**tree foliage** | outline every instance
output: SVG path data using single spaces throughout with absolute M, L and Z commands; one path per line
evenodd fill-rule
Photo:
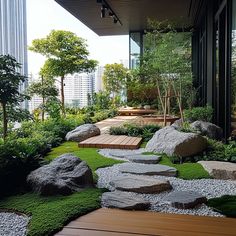
M 89 54 L 86 43 L 84 39 L 71 32 L 67 31 L 59 30 L 52 30 L 51 33 L 44 38 L 38 39 L 33 40 L 32 45 L 29 49 L 37 53 L 44 55 L 47 59 L 45 62 L 43 69 L 44 73 L 53 77 L 60 77 L 61 89 L 61 94 L 62 110 L 64 114 L 64 79 L 67 74 L 70 74 L 84 72 L 91 72 L 97 66 L 97 61 L 88 59 Z
M 8 115 L 8 111 L 7 107 L 11 108 L 15 106 L 15 107 L 19 105 L 19 103 L 24 101 L 27 97 L 19 91 L 19 87 L 21 83 L 23 83 L 26 79 L 26 77 L 22 75 L 18 72 L 21 67 L 21 66 L 16 60 L 16 59 L 9 55 L 0 55 L 0 102 L 2 109 L 3 134 L 3 138 L 6 139 L 7 133 L 8 119 L 9 121 Z
M 115 95 L 120 93 L 122 89 L 124 89 L 126 85 L 126 81 L 128 74 L 128 69 L 123 66 L 122 64 L 115 63 L 113 64 L 109 64 L 105 65 L 105 68 L 104 73 L 102 78 L 105 89 L 105 90 L 113 95 L 113 99 L 115 96 Z

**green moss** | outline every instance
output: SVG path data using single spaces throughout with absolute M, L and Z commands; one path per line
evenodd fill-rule
M 43 197 L 33 193 L 29 193 L 22 195 L 12 196 L 6 199 L 0 200 L 0 208 L 9 209 L 14 209 L 32 216 L 29 227 L 28 235 L 33 236 L 33 235 L 38 236 L 51 235 L 55 232 L 60 230 L 66 224 L 71 220 L 79 216 L 83 215 L 100 207 L 100 201 L 99 199 L 102 193 L 101 189 L 92 188 L 94 189 L 87 189 L 82 192 L 73 194 L 69 196 L 63 196 Z M 78 144 L 74 142 L 65 142 L 60 146 L 53 149 L 45 158 L 48 162 L 62 154 L 67 153 L 72 153 L 84 160 L 90 167 L 92 169 L 95 181 L 97 180 L 97 176 L 94 171 L 98 168 L 113 165 L 122 162 L 104 157 L 97 153 L 97 149 L 91 148 L 78 148 Z
M 209 199 L 207 203 L 208 206 L 213 208 L 215 211 L 220 212 L 220 213 L 230 217 L 236 217 L 236 197 L 234 194 L 233 196 L 229 195 L 224 195 L 226 196 L 221 196 L 223 197 Z
M 93 188 L 95 189 L 87 189 L 82 192 L 73 194 L 69 196 L 63 196 L 43 197 L 33 193 L 29 193 L 22 195 L 13 196 L 1 201 L 0 202 L 0 208 L 13 209 L 24 213 L 32 216 L 29 226 L 28 235 L 33 236 L 39 236 L 50 235 L 55 232 L 63 228 L 63 226 L 69 222 L 69 221 L 96 209 L 100 207 L 100 203 L 99 198 L 101 196 L 102 190 Z

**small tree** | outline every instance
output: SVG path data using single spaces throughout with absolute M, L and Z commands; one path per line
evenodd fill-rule
M 32 45 L 29 49 L 33 51 L 41 54 L 47 57 L 44 67 L 44 71 L 49 75 L 56 77 L 60 77 L 60 83 L 61 89 L 60 89 L 62 108 L 62 113 L 65 114 L 64 95 L 64 80 L 66 75 L 75 73 L 84 72 L 91 72 L 97 66 L 97 61 L 88 59 L 89 54 L 85 40 L 79 37 L 75 34 L 71 32 L 67 31 L 59 30 L 52 30 L 50 34 L 45 38 L 37 39 L 33 40 Z
M 104 86 L 106 91 L 112 94 L 113 100 L 114 100 L 116 95 L 120 93 L 123 88 L 124 90 L 124 88 L 126 84 L 126 79 L 128 75 L 128 69 L 126 68 L 121 64 L 113 63 L 115 64 L 109 64 L 105 65 L 105 68 L 104 73 L 102 78 Z
M 28 89 L 28 94 L 29 92 L 30 96 L 37 95 L 42 98 L 41 110 L 42 120 L 43 122 L 44 120 L 45 110 L 45 106 L 47 102 L 47 100 L 52 99 L 50 98 L 55 97 L 58 95 L 58 91 L 55 85 L 54 80 L 45 74 L 43 70 L 42 69 L 40 74 L 41 78 L 41 81 L 34 82 L 30 85 Z
M 8 120 L 7 105 L 12 105 L 16 106 L 26 98 L 26 96 L 19 92 L 19 88 L 20 84 L 24 82 L 26 78 L 26 77 L 21 75 L 18 71 L 18 69 L 22 67 L 20 65 L 12 56 L 8 55 L 1 55 L 0 58 L 0 102 L 2 109 L 3 135 L 3 139 L 5 140 L 7 136 Z

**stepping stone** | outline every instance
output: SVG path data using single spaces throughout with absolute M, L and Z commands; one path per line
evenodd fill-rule
M 130 192 L 143 193 L 149 194 L 158 193 L 172 189 L 172 187 L 169 182 L 169 181 L 164 180 L 160 180 L 148 177 L 134 176 L 123 176 L 115 179 L 110 182 L 110 184 L 116 188 L 116 190 L 126 191 Z
M 113 192 L 107 192 L 103 193 L 102 197 L 102 201 L 105 207 L 114 208 L 124 209 L 129 210 L 145 210 L 149 208 L 150 207 L 150 203 L 137 196 L 132 196 L 130 193 L 115 191 Z
M 207 198 L 196 192 L 191 191 L 176 191 L 172 192 L 167 196 L 162 199 L 163 201 L 167 202 L 172 206 L 176 208 L 182 209 L 186 209 L 193 208 L 196 206 L 207 202 Z
M 119 169 L 120 172 L 124 173 L 128 173 L 142 175 L 154 175 L 171 176 L 175 176 L 177 175 L 177 171 L 175 168 L 164 165 L 156 164 L 152 164 L 146 165 L 148 164 L 130 163 L 122 163 L 124 164 L 120 164 Z
M 155 164 L 159 162 L 161 158 L 161 156 L 153 155 L 136 154 L 132 155 L 129 155 L 125 157 L 129 160 L 129 161 L 137 163 L 150 164 Z
M 203 167 L 209 174 L 211 176 L 216 179 L 229 179 L 236 180 L 236 164 L 234 163 L 227 162 L 213 161 L 201 161 L 197 162 L 200 163 Z

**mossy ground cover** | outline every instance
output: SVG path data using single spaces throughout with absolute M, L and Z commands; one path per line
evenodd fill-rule
M 32 216 L 29 227 L 28 234 L 29 235 L 41 236 L 50 235 L 59 230 L 67 223 L 71 220 L 79 216 L 83 215 L 100 207 L 100 197 L 103 191 L 103 190 L 94 188 L 92 189 L 87 189 L 82 192 L 73 194 L 69 196 L 61 196 L 43 197 L 33 193 L 28 193 L 9 197 L 0 201 L 0 208 L 9 209 L 13 209 L 19 212 L 22 212 Z M 77 143 L 71 142 L 65 142 L 60 146 L 53 149 L 45 158 L 47 161 L 51 161 L 58 156 L 65 153 L 72 153 L 86 161 L 92 170 L 96 181 L 97 177 L 94 171 L 98 168 L 113 165 L 122 162 L 119 161 L 103 157 L 97 153 L 97 150 L 93 148 L 78 148 Z
M 213 208 L 216 211 L 220 212 L 220 213 L 230 217 L 236 217 L 236 197 L 234 194 L 233 196 L 229 195 L 224 195 L 226 196 L 221 196 L 223 197 L 209 199 L 207 203 L 208 206 Z

